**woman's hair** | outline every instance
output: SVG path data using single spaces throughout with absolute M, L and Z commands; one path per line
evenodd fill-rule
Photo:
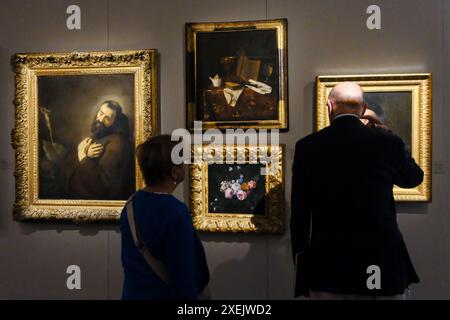
M 176 141 L 171 141 L 170 135 L 160 135 L 158 136 L 152 137 L 137 147 L 136 152 L 138 163 L 144 178 L 146 185 L 153 185 L 161 183 L 171 177 L 171 170 L 175 165 L 171 159 L 171 155 L 172 149 L 179 143 Z

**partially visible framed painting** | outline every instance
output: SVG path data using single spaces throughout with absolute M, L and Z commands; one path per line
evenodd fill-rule
M 287 81 L 287 19 L 276 20 L 220 23 L 186 23 L 187 103 L 187 120 L 189 129 L 193 129 L 195 121 L 202 121 L 203 129 L 216 128 L 220 129 L 233 128 L 268 128 L 288 129 Z
M 190 177 L 191 181 L 191 211 L 195 228 L 200 231 L 219 232 L 273 233 L 278 234 L 284 232 L 284 184 L 283 146 L 221 146 L 217 148 L 208 148 L 202 145 L 193 147 L 193 152 L 208 155 L 191 165 Z M 214 160 L 219 153 L 224 160 L 221 164 Z M 224 159 L 235 159 L 230 161 Z
M 16 199 L 13 211 L 15 220 L 68 220 L 76 222 L 118 220 L 122 207 L 129 196 L 138 188 L 143 187 L 143 180 L 137 168 L 134 152 L 136 146 L 157 132 L 157 76 L 156 50 L 68 53 L 16 54 L 11 58 L 15 74 L 15 127 L 12 133 L 12 144 L 15 150 Z
M 326 103 L 330 91 L 336 84 L 346 81 L 355 82 L 363 88 L 365 101 L 368 105 L 368 112 L 374 112 L 393 132 L 401 137 L 407 148 L 424 172 L 424 179 L 422 184 L 412 189 L 406 189 L 394 186 L 394 196 L 396 201 L 409 201 L 426 202 L 431 201 L 431 158 L 432 136 L 432 97 L 431 74 L 401 74 L 379 75 L 333 76 L 318 76 L 316 80 L 317 97 L 316 108 L 316 131 L 330 125 Z

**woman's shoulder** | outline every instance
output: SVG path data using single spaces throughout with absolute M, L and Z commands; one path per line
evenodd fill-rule
M 165 194 L 148 192 L 140 190 L 140 191 L 136 192 L 135 196 L 136 202 L 143 206 L 150 206 L 154 207 L 156 206 L 165 211 L 166 214 L 176 216 L 187 214 L 188 212 L 187 206 L 181 201 L 174 196 L 170 194 Z

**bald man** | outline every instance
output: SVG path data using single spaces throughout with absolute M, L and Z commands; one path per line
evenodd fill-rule
M 406 150 L 403 141 L 395 135 L 373 114 L 365 114 L 367 107 L 363 99 L 363 91 L 357 84 L 347 82 L 336 85 L 331 91 L 327 103 L 331 125 L 298 141 L 295 148 L 292 182 L 291 215 L 291 241 L 296 270 L 295 296 L 303 295 L 318 299 L 405 299 L 409 284 L 419 282 L 397 224 L 393 190 L 394 184 L 404 188 L 416 187 L 423 181 L 423 172 Z

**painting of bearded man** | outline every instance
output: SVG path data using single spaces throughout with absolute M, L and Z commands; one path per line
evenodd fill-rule
M 101 106 L 92 124 L 90 135 L 82 140 L 78 145 L 77 150 L 77 156 L 75 160 L 75 164 L 72 163 L 66 174 L 66 186 L 67 194 L 84 199 L 124 199 L 131 194 L 130 173 L 125 171 L 130 166 L 131 160 L 131 147 L 129 141 L 129 137 L 128 118 L 122 112 L 121 106 L 116 101 L 106 101 Z
M 126 199 L 135 191 L 135 173 L 133 139 L 133 110 L 134 100 L 132 75 L 100 75 L 94 76 L 39 77 L 41 97 L 40 95 L 39 132 L 40 137 L 39 168 L 39 198 L 44 199 L 122 200 Z M 115 97 L 115 99 L 101 99 L 104 97 Z

